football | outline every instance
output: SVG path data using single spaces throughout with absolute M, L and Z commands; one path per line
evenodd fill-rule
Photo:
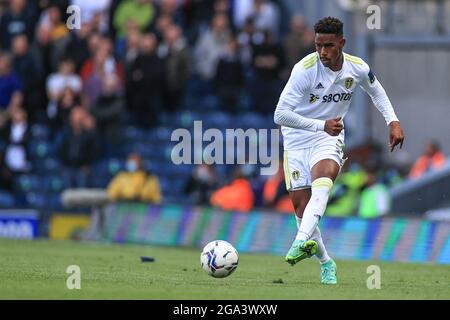
M 215 240 L 207 244 L 203 249 L 200 259 L 201 265 L 205 272 L 211 276 L 217 278 L 223 278 L 228 276 L 233 273 L 236 269 L 238 265 L 239 256 L 237 250 L 229 243 L 225 241 L 221 240 Z

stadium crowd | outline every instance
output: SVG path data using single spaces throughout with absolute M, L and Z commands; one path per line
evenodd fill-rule
M 164 199 L 166 189 L 194 204 L 209 204 L 229 209 L 248 211 L 255 206 L 270 206 L 285 212 L 292 212 L 291 204 L 283 187 L 283 170 L 267 179 L 256 174 L 256 170 L 250 166 L 235 167 L 230 182 L 211 166 L 201 165 L 175 178 L 168 176 L 160 183 L 157 176 L 166 174 L 163 169 L 148 172 L 147 163 L 156 163 L 169 142 L 168 138 L 159 150 L 145 137 L 139 141 L 139 134 L 157 134 L 187 111 L 202 113 L 221 111 L 232 122 L 244 114 L 257 114 L 272 129 L 271 117 L 280 92 L 294 64 L 314 49 L 314 34 L 303 17 L 287 13 L 281 1 L 257 0 L 122 0 L 38 0 L 0 0 L 0 207 L 26 206 L 59 207 L 59 193 L 64 188 L 93 187 L 107 188 L 112 199 L 142 200 L 158 203 Z M 388 211 L 388 200 L 381 203 L 375 214 L 370 209 L 380 194 L 388 199 L 386 188 L 402 178 L 399 173 L 383 168 L 354 164 L 340 177 L 330 203 L 329 213 L 349 214 L 359 211 L 360 215 L 368 217 Z M 68 22 L 72 15 L 65 10 L 70 4 L 80 7 L 80 25 L 72 29 Z M 414 168 L 414 176 L 429 167 L 425 159 Z M 141 143 L 142 149 L 130 147 L 130 139 Z M 125 175 L 125 171 L 143 173 L 138 175 Z M 49 192 L 40 198 L 43 189 Z M 110 159 L 121 159 L 117 163 Z

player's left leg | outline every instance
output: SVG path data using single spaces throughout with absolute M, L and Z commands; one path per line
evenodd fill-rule
M 298 233 L 297 238 L 300 240 L 306 240 L 310 239 L 325 211 L 331 189 L 334 181 L 339 173 L 340 167 L 335 160 L 328 159 L 324 159 L 317 162 L 313 167 L 311 171 L 312 182 L 311 187 L 311 197 L 306 206 L 303 214 L 303 218 Z
M 317 253 L 317 249 L 318 245 L 316 241 L 312 240 L 299 240 L 296 238 L 293 243 L 286 256 L 285 259 L 289 264 L 293 265 L 302 260 L 310 257 Z M 306 187 L 298 190 L 293 190 L 289 191 L 289 195 L 294 207 L 295 211 L 295 215 L 298 227 L 305 208 L 310 198 L 311 194 L 310 188 Z
M 310 239 L 314 239 L 318 244 L 318 251 L 316 254 L 321 263 L 321 282 L 325 284 L 337 284 L 336 273 L 336 263 L 329 257 L 322 240 L 321 234 L 318 228 L 318 224 L 325 211 L 330 191 L 337 176 L 340 170 L 340 165 L 334 160 L 328 159 L 324 159 L 317 162 L 313 167 L 311 171 L 312 182 L 311 193 L 311 198 L 305 208 L 300 226 L 298 232 L 297 238 L 304 241 Z
M 334 261 L 329 256 L 324 243 L 322 237 L 319 227 L 317 226 L 312 235 L 311 238 L 317 245 L 317 249 L 315 255 L 319 261 L 321 266 L 321 282 L 325 284 L 337 284 L 336 273 L 336 266 Z M 297 224 L 297 231 L 300 227 L 301 223 L 303 214 L 307 204 L 311 196 L 311 189 L 310 188 L 306 189 L 290 192 L 289 194 L 295 210 L 295 216 Z M 297 261 L 293 256 L 292 259 L 293 260 Z M 297 243 L 294 241 L 294 245 Z

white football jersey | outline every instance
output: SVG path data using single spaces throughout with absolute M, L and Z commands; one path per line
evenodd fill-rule
M 313 52 L 304 58 L 294 66 L 290 77 L 281 95 L 276 109 L 289 109 L 306 118 L 315 119 L 314 125 L 302 128 L 283 126 L 281 128 L 284 140 L 284 150 L 296 150 L 310 147 L 325 139 L 334 139 L 343 143 L 345 134 L 343 129 L 339 136 L 331 136 L 324 131 L 324 125 L 326 120 L 340 117 L 344 118 L 348 111 L 349 106 L 357 86 L 361 86 L 371 97 L 375 105 L 382 113 L 387 123 L 398 120 L 390 102 L 382 86 L 375 77 L 367 64 L 360 58 L 343 53 L 344 61 L 341 70 L 335 72 L 323 65 L 317 52 Z

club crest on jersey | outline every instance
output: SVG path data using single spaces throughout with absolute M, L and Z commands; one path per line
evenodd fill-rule
M 296 170 L 292 172 L 292 177 L 294 180 L 298 180 L 300 176 L 300 174 L 298 170 Z
M 353 79 L 354 78 L 350 77 L 346 79 L 345 82 L 345 86 L 348 90 L 349 89 L 352 87 L 353 83 Z
M 316 102 L 320 97 L 317 95 L 311 93 L 310 96 L 309 104 L 310 102 L 311 104 Z

